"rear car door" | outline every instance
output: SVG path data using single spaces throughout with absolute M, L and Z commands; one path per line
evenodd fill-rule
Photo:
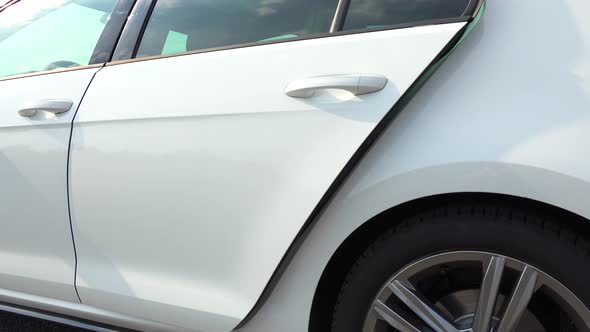
M 68 208 L 67 173 L 68 150 L 73 116 L 87 87 L 100 65 L 92 65 L 92 58 L 105 28 L 107 20 L 115 5 L 116 0 L 69 1 L 22 0 L 0 11 L 0 226 L 0 298 L 11 302 L 24 304 L 22 293 L 72 302 L 79 302 L 74 286 L 75 258 Z
M 251 311 L 293 241 L 347 165 L 362 154 L 362 147 L 377 135 L 375 129 L 401 102 L 465 30 L 478 2 L 466 0 L 357 0 L 347 1 L 327 0 L 167 1 L 138 1 L 115 53 L 116 59 L 97 74 L 74 122 L 71 161 L 72 217 L 79 261 L 77 279 L 78 292 L 84 303 L 185 328 L 191 327 L 209 331 L 230 331 Z

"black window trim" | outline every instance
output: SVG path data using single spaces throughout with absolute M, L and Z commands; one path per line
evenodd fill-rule
M 308 35 L 300 37 L 278 40 L 230 45 L 221 47 L 196 50 L 179 53 L 138 58 L 135 57 L 150 16 L 157 0 L 119 0 L 104 31 L 96 45 L 89 64 L 70 68 L 61 68 L 56 70 L 35 72 L 34 73 L 1 77 L 0 81 L 71 71 L 107 66 L 172 57 L 212 52 L 217 51 L 307 40 L 371 32 L 401 29 L 432 25 L 437 25 L 470 21 L 478 11 L 482 1 L 478 0 L 471 0 L 463 16 L 453 18 L 419 21 L 376 28 L 351 30 L 343 31 L 344 23 L 352 0 L 339 0 L 331 27 L 329 32 Z M 11 0 L 0 7 L 0 13 L 9 7 L 22 0 Z
M 350 6 L 351 0 L 339 0 L 329 32 L 311 34 L 299 37 L 275 40 L 235 44 L 219 47 L 194 50 L 170 54 L 158 55 L 143 57 L 135 57 L 152 12 L 158 0 L 137 0 L 136 6 L 130 14 L 128 21 L 124 29 L 111 61 L 106 66 L 117 65 L 127 63 L 190 55 L 250 47 L 284 43 L 323 38 L 381 31 L 394 30 L 410 28 L 433 25 L 440 25 L 454 23 L 466 23 L 473 19 L 475 14 L 481 3 L 481 0 L 470 0 L 467 8 L 462 16 L 442 19 L 434 19 L 397 24 L 374 28 L 368 28 L 349 30 L 343 30 L 346 17 Z
M 147 61 L 175 57 L 184 56 L 228 50 L 252 47 L 276 44 L 309 40 L 357 34 L 376 32 L 434 25 L 440 25 L 454 23 L 466 23 L 471 19 L 468 15 L 455 18 L 432 20 L 393 25 L 385 27 L 341 31 L 333 33 L 326 33 L 312 34 L 300 37 L 278 40 L 237 44 L 213 48 L 209 48 L 171 54 L 158 55 L 145 57 L 118 59 L 114 56 L 111 62 L 107 63 L 106 66 L 113 66 L 127 63 Z M 125 45 L 122 49 L 132 50 L 137 50 L 139 43 Z
M 0 82 L 4 81 L 30 77 L 87 69 L 102 67 L 107 63 L 111 61 L 112 55 L 119 41 L 121 34 L 130 14 L 136 3 L 136 0 L 118 0 L 109 19 L 106 24 L 104 29 L 95 46 L 88 65 L 84 65 L 68 68 L 61 68 L 53 70 L 48 70 L 31 73 L 14 75 L 4 77 L 0 77 Z M 20 2 L 22 0 L 12 0 L 0 7 L 0 13 L 9 7 Z
M 343 30 L 346 17 L 350 6 L 351 0 L 340 0 L 337 6 L 333 21 L 330 29 L 330 33 L 336 33 Z
M 104 29 L 96 45 L 89 64 L 98 64 L 110 62 L 112 58 L 113 53 L 118 42 L 131 11 L 135 7 L 136 0 L 118 0 Z
M 155 6 L 157 1 L 153 0 L 138 0 L 130 13 L 124 28 L 123 28 L 120 39 L 115 48 L 111 62 L 115 62 L 125 60 L 134 59 L 138 49 L 145 30 L 152 12 Z

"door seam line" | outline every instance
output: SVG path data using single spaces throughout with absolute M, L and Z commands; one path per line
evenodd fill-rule
M 70 168 L 72 144 L 73 133 L 75 120 L 79 110 L 88 91 L 96 75 L 105 67 L 104 63 L 96 72 L 94 72 L 80 100 L 72 118 L 70 125 L 70 131 L 68 145 L 67 161 L 66 172 L 66 185 L 67 201 L 68 215 L 75 262 L 74 267 L 74 277 L 73 284 L 76 295 L 80 303 L 83 304 L 77 288 L 78 261 L 78 257 L 76 247 L 76 243 L 74 235 L 71 208 L 70 185 Z

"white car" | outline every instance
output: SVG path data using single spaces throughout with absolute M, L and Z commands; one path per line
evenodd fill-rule
M 0 311 L 98 331 L 389 332 L 393 331 L 552 332 L 590 331 L 590 0 L 154 0 L 14 0 L 0 8 Z

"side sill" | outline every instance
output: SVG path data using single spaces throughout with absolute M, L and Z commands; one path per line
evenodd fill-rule
M 117 331 L 128 332 L 149 330 L 150 331 L 175 332 L 183 330 L 181 327 L 173 326 L 158 322 L 121 314 L 104 309 L 90 306 L 80 303 L 71 302 L 4 289 L 0 289 L 0 312 L 6 312 L 18 315 L 31 317 L 46 321 L 53 322 L 85 329 L 93 331 Z
M 87 330 L 101 332 L 133 332 L 136 331 L 107 325 L 87 320 L 80 319 L 64 315 L 61 315 L 48 312 L 0 302 L 0 312 L 7 312 L 15 314 L 57 323 Z

